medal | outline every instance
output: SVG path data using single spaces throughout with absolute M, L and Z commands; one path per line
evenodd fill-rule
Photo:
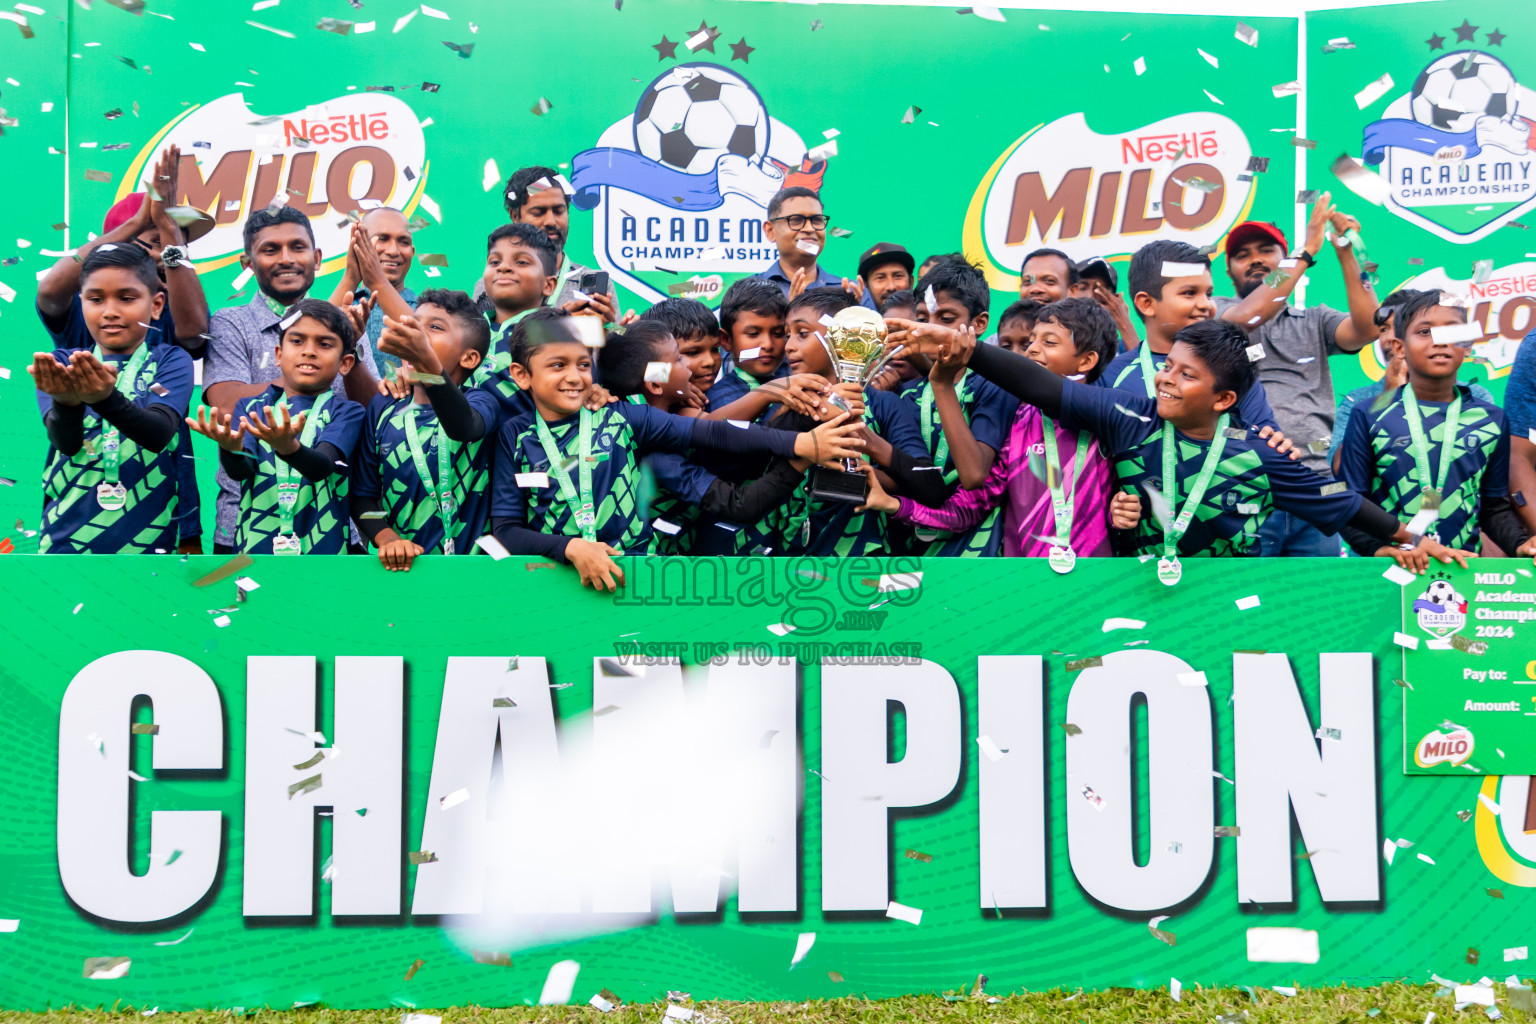
M 444 554 L 453 554 L 453 539 L 458 527 L 455 517 L 457 506 L 452 492 L 456 484 L 453 462 L 455 445 L 448 437 L 440 424 L 434 424 L 434 434 L 437 456 L 437 477 L 434 483 L 416 421 L 417 408 L 407 408 L 405 424 L 408 445 L 414 465 L 430 499 L 437 507 L 444 534 Z
M 1429 457 L 1429 444 L 1424 430 L 1421 411 L 1414 391 L 1410 385 L 1403 390 L 1404 415 L 1411 435 L 1411 449 L 1415 462 L 1417 481 L 1422 487 L 1419 511 L 1439 512 L 1451 465 L 1455 456 L 1456 437 L 1461 411 L 1461 397 L 1459 392 L 1448 406 L 1442 430 L 1442 440 L 1438 473 L 1431 484 L 1431 471 Z
M 1180 560 L 1176 556 L 1159 558 L 1157 572 L 1159 581 L 1170 587 L 1178 584 L 1182 576 L 1182 566 Z
M 1060 574 L 1066 574 L 1071 572 L 1075 566 L 1076 555 L 1070 546 L 1052 545 L 1048 557 L 1048 563 L 1053 570 Z
M 279 533 L 273 537 L 273 555 L 302 555 L 302 545 L 300 540 L 296 535 Z
M 1043 439 L 1047 466 L 1047 481 L 1051 496 L 1056 537 L 1047 556 L 1049 566 L 1060 575 L 1070 573 L 1075 567 L 1076 555 L 1071 546 L 1071 532 L 1074 515 L 1075 488 L 1090 441 L 1087 432 L 1078 432 L 1077 446 L 1071 466 L 1073 472 L 1070 489 L 1064 488 L 1064 475 L 1061 463 L 1055 425 L 1051 418 L 1042 414 Z
M 280 458 L 275 460 L 274 470 L 277 478 L 276 495 L 279 517 L 279 529 L 273 540 L 273 553 L 284 555 L 303 554 L 302 540 L 296 533 L 295 522 L 300 493 L 303 482 L 298 470 Z M 302 447 L 313 447 L 320 429 L 322 412 L 334 392 L 326 392 L 316 399 L 309 410 L 299 441 Z M 279 407 L 288 409 L 286 394 L 280 401 Z
M 557 441 L 542 417 L 536 416 L 534 421 L 541 445 L 549 462 L 549 470 L 556 477 L 561 497 L 572 512 L 573 521 L 585 541 L 596 542 L 596 519 L 592 488 L 592 411 L 582 407 L 579 415 L 578 456 L 579 492 L 564 462 Z
M 102 483 L 97 485 L 96 493 L 99 506 L 105 511 L 120 511 L 126 506 L 127 494 L 126 487 L 119 483 Z

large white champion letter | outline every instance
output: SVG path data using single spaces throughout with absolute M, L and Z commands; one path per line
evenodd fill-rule
M 191 908 L 207 893 L 215 880 L 221 855 L 221 814 L 217 811 L 152 811 L 150 830 L 150 867 L 143 876 L 133 875 L 129 863 L 129 786 L 151 784 L 130 782 L 130 717 L 134 700 L 141 695 L 149 698 L 158 730 L 152 740 L 154 771 L 217 769 L 223 768 L 223 717 L 219 693 L 208 675 L 192 661 L 162 651 L 134 650 L 102 656 L 81 669 L 63 693 L 59 727 L 57 835 L 59 871 L 64 890 L 79 908 L 100 918 L 122 922 L 159 922 Z
M 1368 901 L 1380 899 L 1377 826 L 1374 679 L 1372 660 L 1368 653 L 1320 653 L 1320 723 L 1315 731 L 1285 654 L 1234 654 L 1234 736 L 1237 822 L 1242 832 L 1236 846 L 1239 902 L 1284 903 L 1294 900 L 1292 814 L 1293 810 L 1321 898 L 1326 901 Z
M 392 915 L 400 913 L 402 791 L 403 783 L 403 662 L 399 656 L 342 656 L 335 659 L 333 735 L 331 748 L 320 750 L 310 734 L 316 731 L 317 675 L 313 656 L 254 656 L 247 659 L 247 734 L 243 913 L 248 916 L 306 916 L 314 913 L 316 810 L 332 810 L 331 914 L 336 915 Z
M 973 756 L 979 775 L 979 842 L 980 870 L 979 904 L 983 909 L 1046 907 L 1045 788 L 1042 669 L 1040 656 L 982 656 L 978 660 L 978 739 L 984 736 L 1004 754 L 996 759 L 980 749 Z
M 556 806 L 569 791 L 559 785 L 561 768 L 548 670 L 543 657 L 449 657 L 447 666 L 421 845 L 437 859 L 418 866 L 411 911 L 417 914 L 480 914 L 487 905 L 487 871 L 494 866 L 501 878 L 496 901 L 516 912 L 576 913 L 581 911 L 581 894 L 574 884 L 574 872 L 549 870 L 563 843 L 590 841 L 569 824 L 570 808 Z M 499 745 L 502 776 L 494 801 L 492 781 Z
M 593 911 L 600 913 L 651 913 L 655 871 L 663 868 L 671 879 L 672 909 L 678 913 L 715 913 L 721 906 L 721 877 L 738 879 L 738 911 L 794 911 L 797 898 L 797 821 L 798 775 L 796 667 L 791 663 L 766 665 L 733 664 L 709 667 L 701 708 L 696 693 L 685 690 L 681 666 L 672 659 L 644 665 L 594 658 L 593 745 L 596 769 L 593 817 L 614 834 L 637 834 L 661 821 L 710 823 L 683 843 L 607 843 L 594 850 Z
M 888 808 L 922 807 L 946 798 L 958 783 L 961 763 L 960 696 L 954 680 L 944 668 L 930 661 L 898 665 L 868 663 L 853 659 L 824 662 L 822 673 L 822 909 L 836 911 L 885 909 L 890 902 Z M 887 702 L 900 702 L 906 717 L 906 750 L 902 760 L 889 763 Z
M 1070 862 L 1076 879 L 1092 897 L 1114 908 L 1135 912 L 1169 908 L 1194 894 L 1210 872 L 1214 845 L 1211 704 L 1205 685 L 1182 686 L 1177 676 L 1193 671 L 1183 660 L 1163 652 L 1144 649 L 1106 654 L 1102 666 L 1082 670 L 1069 693 L 1066 720 L 1082 730 L 1066 740 L 1067 783 L 1065 792 Z M 1131 713 L 1133 697 L 1140 692 L 1146 699 L 1149 857 L 1143 867 L 1135 863 L 1132 827 Z

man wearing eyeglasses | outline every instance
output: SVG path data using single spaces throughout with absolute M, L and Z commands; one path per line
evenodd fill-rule
M 840 286 L 861 301 L 864 293 L 862 282 L 832 275 L 819 267 L 818 257 L 825 245 L 828 220 L 817 192 L 804 186 L 794 186 L 780 190 L 769 202 L 764 229 L 766 237 L 778 247 L 779 259 L 755 278 L 776 284 L 787 298 L 792 300 L 807 289 L 824 286 Z

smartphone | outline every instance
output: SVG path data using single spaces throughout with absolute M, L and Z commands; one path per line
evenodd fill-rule
M 607 293 L 609 289 L 609 274 L 605 271 L 594 271 L 585 273 L 579 279 L 578 286 L 581 291 L 589 295 Z

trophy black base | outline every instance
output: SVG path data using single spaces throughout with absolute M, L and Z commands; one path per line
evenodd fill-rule
M 822 467 L 817 467 L 812 470 L 809 485 L 809 492 L 812 498 L 819 500 L 855 504 L 863 504 L 867 498 L 868 482 L 863 473 L 853 473 L 829 469 Z

